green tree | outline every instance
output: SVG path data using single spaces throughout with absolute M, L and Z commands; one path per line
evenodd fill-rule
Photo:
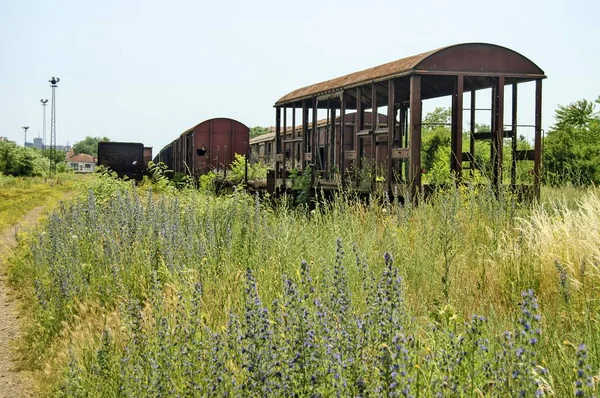
M 270 129 L 267 127 L 263 127 L 258 126 L 250 128 L 250 138 L 253 138 L 261 135 L 266 134 L 270 132 Z
M 433 111 L 429 112 L 422 120 L 422 128 L 423 132 L 433 131 L 441 127 L 449 130 L 449 125 L 451 122 L 451 108 L 437 107 Z
M 91 155 L 97 158 L 98 152 L 98 142 L 107 142 L 111 140 L 105 136 L 103 137 L 96 137 L 86 136 L 84 140 L 76 142 L 73 146 L 73 150 L 76 155 L 82 153 Z
M 41 176 L 47 174 L 49 162 L 47 158 L 45 158 L 39 150 L 32 148 L 26 148 L 18 146 L 13 142 L 0 142 L 0 173 L 8 175 L 19 176 Z
M 549 131 L 544 143 L 544 181 L 549 184 L 560 185 L 568 183 L 577 185 L 600 184 L 600 114 L 596 109 L 596 105 L 600 104 L 600 96 L 595 102 L 584 100 L 577 101 L 566 106 L 560 105 L 555 113 L 555 124 Z

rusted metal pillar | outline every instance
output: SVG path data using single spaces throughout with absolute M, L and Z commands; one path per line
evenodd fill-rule
M 345 178 L 345 140 L 346 122 L 345 118 L 346 112 L 346 92 L 342 91 L 340 98 L 341 102 L 340 111 L 340 144 L 338 165 L 340 173 L 341 182 L 343 185 Z
M 539 200 L 540 194 L 541 168 L 542 152 L 542 79 L 536 80 L 535 103 L 535 127 L 534 150 L 534 184 L 535 194 Z
M 291 154 L 291 169 L 295 168 L 296 160 L 297 155 L 296 152 L 297 145 L 295 140 L 296 138 L 296 119 L 295 121 L 296 113 L 296 109 L 295 102 L 292 106 L 292 131 L 291 135 L 292 139 L 291 150 L 290 156 Z
M 490 132 L 491 136 L 490 141 L 490 167 L 493 175 L 494 171 L 496 160 L 496 143 L 495 136 L 497 117 L 496 109 L 497 101 L 496 91 L 497 85 L 494 83 L 491 88 L 491 97 Z M 494 180 L 494 177 L 491 178 Z
M 399 144 L 400 148 L 408 148 L 408 135 L 406 131 L 407 123 L 407 109 L 404 103 L 401 103 L 399 110 Z M 400 177 L 402 181 L 406 181 L 407 177 L 404 173 L 408 170 L 404 166 L 405 160 L 403 159 L 399 161 L 399 167 L 398 172 Z
M 317 164 L 318 147 L 320 143 L 318 141 L 318 130 L 317 126 L 318 122 L 318 101 L 317 96 L 313 97 L 312 120 L 311 148 L 311 162 L 313 165 L 312 169 L 313 176 L 315 172 L 315 167 Z
M 281 109 L 280 107 L 276 107 L 276 127 L 275 148 L 276 146 L 275 154 L 279 154 L 280 153 L 281 143 L 281 136 L 280 132 L 281 126 Z M 275 178 L 281 178 L 279 170 L 279 162 L 275 161 Z
M 421 146 L 421 128 L 422 114 L 421 91 L 421 76 L 412 74 L 410 82 L 410 147 L 409 154 L 410 158 L 409 163 L 409 181 L 411 188 L 412 195 L 416 198 L 421 188 L 421 158 L 420 154 Z
M 330 141 L 329 156 L 329 160 L 327 164 L 329 178 L 332 178 L 333 168 L 335 164 L 335 156 L 336 154 L 335 147 L 337 143 L 336 138 L 337 131 L 336 124 L 336 110 L 334 106 L 330 112 L 331 112 L 330 117 L 330 137 L 329 143 Z
M 356 127 L 354 131 L 354 141 L 355 159 L 354 161 L 357 180 L 358 182 L 358 177 L 361 166 L 362 147 L 361 143 L 361 139 L 358 135 L 358 132 L 364 128 L 364 111 L 362 101 L 362 89 L 359 87 L 357 87 L 356 97 L 357 105 L 356 104 L 357 120 Z
M 371 123 L 370 146 L 372 167 L 371 180 L 371 190 L 375 189 L 378 163 L 377 155 L 376 140 L 375 132 L 378 126 L 378 114 L 377 97 L 376 84 L 372 82 L 371 89 L 371 93 L 372 97 L 371 104 Z
M 283 106 L 283 134 L 281 138 L 282 143 L 281 146 L 281 152 L 283 156 L 282 159 L 282 177 L 284 180 L 284 184 L 285 186 L 286 170 L 286 145 L 288 145 L 284 142 L 287 140 L 287 107 Z
M 388 82 L 388 107 L 387 124 L 388 128 L 387 141 L 387 174 L 386 178 L 387 182 L 387 188 L 388 192 L 392 191 L 393 168 L 392 153 L 392 149 L 394 136 L 395 124 L 395 105 L 394 107 L 395 99 L 395 83 L 393 79 L 389 79 Z
M 512 83 L 512 132 L 513 134 L 511 144 L 511 181 L 511 185 L 515 186 L 517 183 L 517 161 L 516 157 L 517 145 L 517 116 L 518 94 L 517 83 Z
M 470 111 L 470 171 L 471 177 L 474 177 L 475 161 L 475 141 L 474 136 L 476 128 L 476 90 L 471 90 Z
M 303 100 L 302 103 L 302 141 L 301 162 L 301 169 L 303 173 L 305 169 L 306 159 L 306 155 L 308 147 L 308 120 L 309 120 L 307 103 L 305 102 L 308 100 Z
M 501 75 L 497 80 L 493 91 L 494 95 L 493 101 L 494 105 L 493 119 L 494 123 L 492 130 L 492 139 L 493 155 L 492 159 L 493 163 L 493 179 L 492 183 L 495 188 L 499 188 L 502 182 L 503 143 L 504 133 L 503 118 L 504 90 L 505 78 Z
M 457 75 L 455 82 L 455 87 L 452 104 L 452 120 L 451 155 L 451 170 L 456 173 L 457 178 L 461 178 L 462 168 L 462 153 L 463 111 L 464 75 Z

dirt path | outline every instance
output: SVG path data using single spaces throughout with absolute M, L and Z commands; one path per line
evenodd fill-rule
M 0 398 L 10 398 L 33 397 L 32 378 L 31 373 L 20 369 L 13 343 L 20 334 L 20 323 L 18 313 L 18 304 L 15 298 L 14 293 L 7 283 L 7 278 L 4 260 L 10 250 L 16 246 L 16 230 L 28 230 L 35 225 L 44 210 L 44 205 L 32 210 L 23 218 L 19 224 L 0 232 Z

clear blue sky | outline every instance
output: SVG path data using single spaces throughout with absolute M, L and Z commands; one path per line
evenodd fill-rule
M 82 0 L 20 1 L 0 0 L 0 135 L 23 144 L 22 126 L 29 125 L 28 141 L 42 131 L 42 110 L 40 98 L 50 98 L 49 77 L 61 77 L 57 93 L 57 143 L 72 143 L 89 136 L 105 135 L 113 140 L 141 142 L 154 147 L 155 152 L 188 128 L 208 118 L 222 116 L 235 118 L 250 126 L 274 124 L 273 102 L 290 91 L 303 86 L 447 45 L 465 42 L 489 42 L 514 49 L 537 63 L 549 77 L 544 82 L 543 128 L 552 125 L 555 106 L 584 98 L 592 100 L 600 96 L 599 1 L 447 1 L 288 1 L 118 0 L 88 1 Z M 531 114 L 524 114 L 522 122 L 533 122 Z M 525 88 L 523 101 L 534 101 Z

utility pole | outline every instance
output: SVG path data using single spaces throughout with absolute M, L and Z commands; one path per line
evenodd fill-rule
M 60 79 L 56 77 L 52 77 L 49 81 L 51 84 L 52 91 L 51 118 L 50 156 L 50 174 L 51 176 L 56 174 L 56 111 L 55 90 Z
M 22 128 L 24 131 L 24 147 L 26 147 L 27 137 L 27 131 L 29 128 L 29 126 L 23 126 Z
M 46 106 L 48 102 L 48 99 L 42 99 L 40 100 L 43 107 L 43 135 L 42 148 L 43 150 L 46 149 Z

